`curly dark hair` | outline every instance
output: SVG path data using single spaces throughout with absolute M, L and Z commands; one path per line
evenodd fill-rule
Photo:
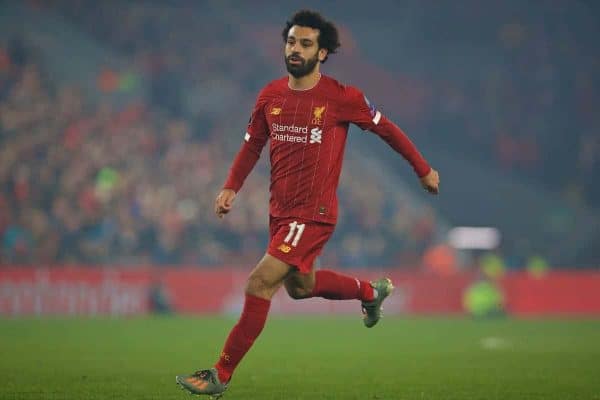
M 327 20 L 317 12 L 310 10 L 300 10 L 293 15 L 290 20 L 287 21 L 282 33 L 283 41 L 287 42 L 288 33 L 292 26 L 296 25 L 304 27 L 308 27 L 319 30 L 318 41 L 319 49 L 323 48 L 327 50 L 327 55 L 322 62 L 323 64 L 327 59 L 329 54 L 335 54 L 340 45 L 338 31 L 335 25 L 331 22 Z

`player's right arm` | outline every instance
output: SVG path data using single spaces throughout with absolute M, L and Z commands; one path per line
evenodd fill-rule
M 265 110 L 266 100 L 264 95 L 265 89 L 263 89 L 257 100 L 251 116 L 242 146 L 234 160 L 229 172 L 227 179 L 222 188 L 215 201 L 215 213 L 221 218 L 231 210 L 236 195 L 241 188 L 245 180 L 257 162 L 269 136 L 269 130 L 265 115 Z

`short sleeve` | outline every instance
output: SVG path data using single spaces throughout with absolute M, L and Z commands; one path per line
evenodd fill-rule
M 343 106 L 341 112 L 343 121 L 355 124 L 364 130 L 372 130 L 379 122 L 382 115 L 360 90 L 351 86 L 349 86 L 344 89 L 343 97 L 344 95 Z

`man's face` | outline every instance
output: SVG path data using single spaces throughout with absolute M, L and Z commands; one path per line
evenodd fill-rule
M 326 55 L 326 50 L 318 48 L 318 40 L 319 30 L 308 27 L 293 25 L 289 31 L 285 48 L 285 60 L 287 71 L 296 78 L 300 78 L 313 72 L 316 66 Z

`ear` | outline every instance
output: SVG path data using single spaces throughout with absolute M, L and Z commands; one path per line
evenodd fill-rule
M 327 56 L 328 52 L 327 49 L 321 48 L 318 52 L 318 58 L 320 62 L 323 62 Z

